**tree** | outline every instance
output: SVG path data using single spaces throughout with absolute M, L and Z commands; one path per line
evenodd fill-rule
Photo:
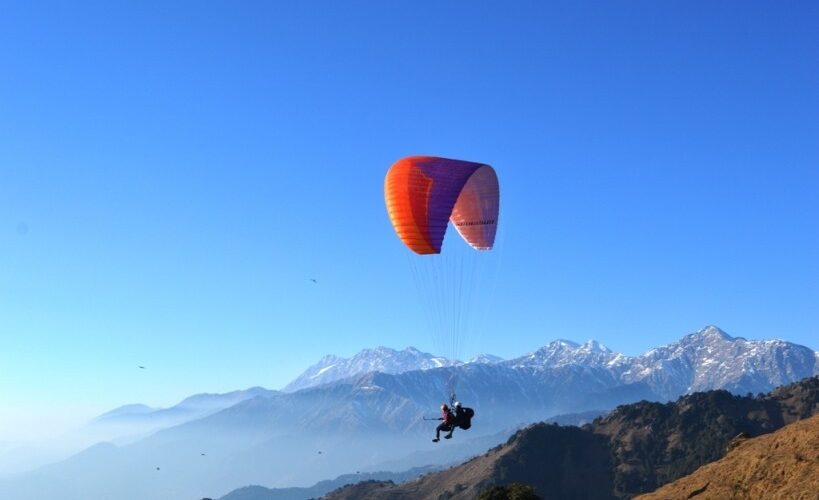
M 478 495 L 477 500 L 542 500 L 535 493 L 534 489 L 530 486 L 518 483 L 514 483 L 506 486 L 494 486 L 482 492 Z

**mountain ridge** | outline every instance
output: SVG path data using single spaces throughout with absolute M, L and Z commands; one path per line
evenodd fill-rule
M 819 414 L 779 429 L 772 433 L 750 438 L 740 435 L 732 441 L 725 456 L 716 461 L 706 464 L 690 474 L 665 485 L 651 493 L 639 496 L 637 500 L 669 500 L 697 498 L 702 500 L 732 498 L 816 498 L 819 487 Z
M 97 417 L 95 421 L 128 417 L 142 418 L 149 416 L 155 420 L 162 415 L 188 412 L 198 418 L 193 401 L 209 398 L 228 402 L 234 395 L 237 403 L 256 396 L 268 397 L 280 392 L 289 393 L 346 380 L 352 381 L 372 372 L 398 375 L 414 371 L 481 364 L 530 369 L 540 371 L 576 366 L 601 370 L 601 376 L 619 385 L 643 382 L 660 396 L 673 399 L 680 394 L 713 388 L 728 388 L 734 392 L 762 392 L 811 374 L 819 374 L 819 353 L 809 348 L 778 339 L 750 341 L 742 337 L 733 337 L 715 326 L 711 325 L 686 335 L 676 342 L 652 348 L 641 355 L 631 356 L 615 352 L 593 339 L 581 344 L 567 339 L 557 339 L 530 353 L 507 360 L 488 354 L 480 354 L 466 363 L 423 352 L 411 346 L 398 350 L 382 346 L 364 349 L 347 359 L 328 353 L 279 391 L 257 387 L 220 394 L 196 394 L 169 408 L 152 408 L 139 404 L 131 404 L 116 408 Z M 228 404 L 214 404 L 212 408 L 225 409 Z M 781 365 L 771 364 L 770 359 L 784 360 Z
M 688 393 L 718 387 L 729 387 L 736 392 L 767 390 L 809 374 L 819 374 L 819 352 L 780 339 L 754 340 L 731 336 L 716 326 L 710 325 L 682 337 L 679 341 L 653 348 L 638 356 L 629 356 L 615 352 L 593 339 L 582 344 L 563 339 L 554 340 L 535 351 L 509 360 L 502 360 L 492 355 L 490 364 L 541 370 L 576 365 L 603 369 L 622 384 L 645 382 L 663 396 L 672 399 L 681 393 Z M 326 379 L 314 376 L 317 371 L 329 369 L 324 360 L 328 359 L 337 364 L 346 358 L 326 356 L 286 386 L 285 390 L 312 387 L 360 375 L 373 370 L 357 367 L 378 365 L 381 361 L 369 359 L 368 364 L 347 363 L 344 372 L 338 371 Z M 461 366 L 465 364 L 421 352 L 428 359 L 438 359 L 439 367 L 421 363 L 393 364 L 384 373 L 398 374 L 416 370 L 426 370 L 448 366 Z M 376 350 L 364 349 L 348 360 L 367 357 Z M 382 347 L 392 358 L 395 353 L 418 350 L 410 347 L 401 352 Z M 678 372 L 673 378 L 666 375 L 672 370 Z M 770 359 L 783 361 L 779 366 Z M 659 387 L 671 384 L 670 388 Z
M 374 371 L 392 374 L 404 373 L 408 371 L 430 369 L 456 365 L 462 363 L 421 351 L 411 346 L 399 351 L 388 347 L 380 347 L 363 349 L 350 358 L 345 358 L 333 355 L 326 355 L 283 388 L 282 392 L 293 392 L 303 389 L 336 381 Z
M 516 433 L 505 443 L 458 466 L 399 485 L 372 481 L 343 487 L 325 496 L 326 500 L 355 500 L 433 498 L 463 499 L 474 498 L 490 487 L 521 483 L 531 485 L 542 499 L 577 498 L 617 499 L 632 497 L 684 477 L 703 465 L 721 458 L 732 445 L 736 435 L 764 436 L 796 422 L 819 418 L 819 377 L 811 377 L 756 397 L 736 396 L 722 390 L 692 393 L 667 404 L 644 402 L 625 405 L 583 427 L 564 427 L 542 423 L 534 424 Z

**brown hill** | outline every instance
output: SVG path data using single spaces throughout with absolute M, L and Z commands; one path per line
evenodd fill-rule
M 548 424 L 536 424 L 517 433 L 506 444 L 496 447 L 485 454 L 445 471 L 424 476 L 416 480 L 398 485 L 387 482 L 370 482 L 347 486 L 328 494 L 324 499 L 391 500 L 430 499 L 473 499 L 482 491 L 496 484 L 524 483 L 533 486 L 544 499 L 558 498 L 603 499 L 612 498 L 610 493 L 612 482 L 610 455 L 605 438 L 574 427 L 564 427 Z
M 597 419 L 587 429 L 609 437 L 615 465 L 614 495 L 626 498 L 652 491 L 663 485 L 692 473 L 699 467 L 722 457 L 730 441 L 739 434 L 745 434 L 752 437 L 772 432 L 786 425 L 819 413 L 819 377 L 813 377 L 774 390 L 769 394 L 755 397 L 734 395 L 726 391 L 711 391 L 691 394 L 671 403 L 663 404 L 646 401 L 619 407 L 608 415 Z
M 664 486 L 652 493 L 638 497 L 642 500 L 667 499 L 719 499 L 778 498 L 819 500 L 819 415 L 810 418 L 787 426 L 773 433 L 755 438 L 742 440 L 732 447 L 724 458 L 701 467 L 692 474 Z
M 531 485 L 542 499 L 598 499 L 631 498 L 686 476 L 705 464 L 721 458 L 734 437 L 740 434 L 751 437 L 770 433 L 788 424 L 819 414 L 819 377 L 814 377 L 774 390 L 768 395 L 738 396 L 725 391 L 712 391 L 685 396 L 672 403 L 642 402 L 624 406 L 582 428 L 537 424 L 518 432 L 507 443 L 461 465 L 399 485 L 388 482 L 370 482 L 347 486 L 324 497 L 333 500 L 406 499 L 471 499 L 493 486 L 520 483 Z

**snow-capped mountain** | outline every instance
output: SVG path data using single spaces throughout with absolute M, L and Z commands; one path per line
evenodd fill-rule
M 505 362 L 508 366 L 541 370 L 570 366 L 600 369 L 605 371 L 604 377 L 610 376 L 621 384 L 644 383 L 661 398 L 674 399 L 683 394 L 712 389 L 726 389 L 736 393 L 766 392 L 780 385 L 819 373 L 819 354 L 806 347 L 779 340 L 750 340 L 731 336 L 714 326 L 708 326 L 698 331 L 687 335 L 677 342 L 652 349 L 640 356 L 628 356 L 614 352 L 593 340 L 580 345 L 569 340 L 556 340 L 531 354 Z
M 680 394 L 719 388 L 742 394 L 749 392 L 767 392 L 780 385 L 819 373 L 818 354 L 806 347 L 780 340 L 749 340 L 739 337 L 733 337 L 713 325 L 683 337 L 680 341 L 654 349 L 621 365 L 625 369 L 619 376 L 623 382 L 642 381 L 648 383 L 660 394 L 673 398 Z
M 556 340 L 529 354 L 506 361 L 496 356 L 484 354 L 475 357 L 465 364 L 497 364 L 512 368 L 540 371 L 574 367 L 589 370 L 596 376 L 596 386 L 607 386 L 644 383 L 660 398 L 674 399 L 683 394 L 722 387 L 737 393 L 766 392 L 777 386 L 819 372 L 819 354 L 806 347 L 779 340 L 749 340 L 731 336 L 713 325 L 683 337 L 680 341 L 652 349 L 639 356 L 628 356 L 615 352 L 594 340 L 579 344 L 569 340 Z M 458 366 L 462 363 L 419 351 L 411 347 L 398 351 L 384 347 L 363 350 L 350 359 L 327 355 L 284 388 L 286 393 L 375 372 L 394 374 L 452 366 Z
M 300 421 L 311 428 L 344 428 L 350 432 L 370 427 L 406 432 L 417 427 L 419 416 L 428 408 L 435 408 L 448 394 L 454 379 L 459 399 L 481 407 L 482 423 L 497 425 L 514 418 L 533 420 L 555 414 L 609 408 L 639 399 L 672 400 L 684 394 L 711 389 L 727 389 L 736 393 L 761 392 L 819 373 L 816 353 L 805 347 L 779 340 L 752 341 L 732 337 L 716 327 L 709 326 L 683 337 L 680 341 L 650 350 L 641 356 L 625 356 L 593 340 L 580 344 L 567 340 L 556 340 L 528 355 L 506 361 L 491 355 L 482 355 L 466 363 L 453 362 L 410 348 L 400 351 L 386 348 L 368 349 L 349 359 L 327 356 L 286 388 L 296 402 L 307 389 L 311 401 L 345 394 L 342 408 L 315 407 L 317 421 L 311 421 L 307 412 Z M 251 404 L 278 408 L 285 399 L 279 398 Z
M 612 351 L 596 341 L 590 340 L 581 345 L 571 341 L 560 339 L 552 342 L 531 354 L 505 362 L 510 366 L 514 367 L 543 368 L 553 368 L 571 365 L 578 365 L 590 367 L 605 367 L 610 365 L 613 361 L 621 359 L 623 356 Z
M 378 347 L 373 349 L 364 349 L 351 358 L 343 358 L 332 355 L 325 356 L 316 364 L 310 367 L 303 373 L 284 388 L 284 392 L 292 392 L 302 389 L 332 382 L 376 371 L 389 374 L 398 374 L 415 370 L 424 370 L 456 365 L 461 363 L 420 351 L 411 346 L 399 351 L 385 347 Z
M 487 364 L 495 364 L 500 363 L 504 361 L 504 359 L 498 356 L 493 355 L 484 353 L 485 354 L 479 354 L 471 359 L 466 363 Z

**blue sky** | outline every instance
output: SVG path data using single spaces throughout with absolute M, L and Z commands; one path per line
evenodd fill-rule
M 164 406 L 195 392 L 224 391 L 256 385 L 279 388 L 326 352 L 344 355 L 377 345 L 431 349 L 403 248 L 389 225 L 383 202 L 383 177 L 391 163 L 405 155 L 428 154 L 490 163 L 501 182 L 503 253 L 491 311 L 476 329 L 467 351 L 516 356 L 556 338 L 596 339 L 619 351 L 636 354 L 712 323 L 748 339 L 778 337 L 819 349 L 819 140 L 819 6 L 814 2 L 631 2 L 627 4 L 563 2 L 293 2 L 7 3 L 0 18 L 0 328 L 0 397 L 6 422 L 62 407 L 84 415 L 132 401 Z

